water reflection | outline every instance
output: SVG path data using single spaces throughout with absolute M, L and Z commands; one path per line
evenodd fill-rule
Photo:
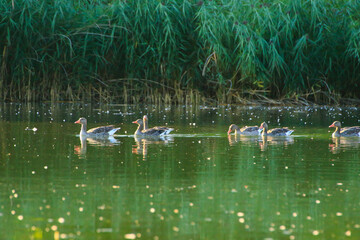
M 148 146 L 154 144 L 158 144 L 156 145 L 163 144 L 168 144 L 169 142 L 173 142 L 173 136 L 169 135 L 163 136 L 144 136 L 134 135 L 134 138 L 136 145 L 133 145 L 132 152 L 134 154 L 142 154 L 143 156 L 143 160 L 146 160 L 146 158 L 148 151 Z
M 230 146 L 234 146 L 240 143 L 240 142 L 246 144 L 253 144 L 258 142 L 260 138 L 259 136 L 247 136 L 236 134 L 234 135 L 228 135 L 228 139 L 229 143 Z
M 83 136 L 79 136 L 80 143 L 80 147 L 79 145 L 74 145 L 74 153 L 80 157 L 85 157 L 87 150 L 87 144 L 91 145 L 100 146 L 113 146 L 119 143 L 119 141 L 112 136 L 98 138 L 94 138 Z
M 358 137 L 335 137 L 337 138 L 332 138 L 332 142 L 334 143 L 329 144 L 330 153 L 331 152 L 335 154 L 338 153 L 342 150 L 355 148 L 359 148 L 360 146 L 360 138 Z
M 290 136 L 273 137 L 267 136 L 261 136 L 261 141 L 260 139 L 259 144 L 261 151 L 265 151 L 267 149 L 268 145 L 282 145 L 287 146 L 294 143 L 294 137 Z
M 261 150 L 264 151 L 267 149 L 268 145 L 282 145 L 286 146 L 294 143 L 294 137 L 290 136 L 270 137 L 272 136 L 250 136 L 232 135 L 228 135 L 228 139 L 229 143 L 230 146 L 234 146 L 241 143 L 241 144 L 248 145 L 259 144 Z

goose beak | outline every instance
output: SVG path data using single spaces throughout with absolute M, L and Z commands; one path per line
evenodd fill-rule
M 233 131 L 230 130 L 226 133 L 229 134 Z
M 80 124 L 81 124 L 80 121 L 81 120 L 78 120 L 73 123 Z
M 137 121 L 136 121 L 131 122 L 137 124 Z
M 329 126 L 329 129 L 331 127 L 335 127 L 333 123 L 332 125 Z

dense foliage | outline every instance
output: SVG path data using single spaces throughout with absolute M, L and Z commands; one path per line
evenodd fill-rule
M 246 99 L 281 99 L 285 98 L 306 99 L 318 102 L 336 101 L 340 98 L 357 98 L 360 93 L 360 6 L 359 0 L 343 1 L 277 0 L 268 2 L 252 0 L 218 0 L 206 1 L 174 0 L 170 1 L 150 0 L 117 1 L 105 0 L 17 0 L 0 0 L 0 49 L 2 53 L 0 60 L 0 100 L 97 100 L 115 102 L 150 101 L 184 102 L 188 95 L 213 99 L 218 102 L 242 102 Z

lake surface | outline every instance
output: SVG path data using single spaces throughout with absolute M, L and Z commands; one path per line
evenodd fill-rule
M 262 107 L 153 106 L 64 104 L 0 104 L 0 239 L 236 239 L 360 239 L 360 138 L 339 139 L 333 140 L 328 126 L 335 120 L 341 121 L 344 126 L 360 125 L 359 119 L 360 110 L 356 108 Z M 266 120 L 270 127 L 285 126 L 295 129 L 292 137 L 282 138 L 237 137 L 226 134 L 230 124 L 247 125 L 257 125 Z M 87 117 L 89 128 L 112 123 L 122 128 L 112 140 L 86 139 L 82 141 L 79 137 L 80 126 L 73 123 L 80 117 Z M 137 126 L 131 122 L 148 114 L 150 126 L 166 124 L 176 129 L 170 136 L 160 139 L 133 138 Z

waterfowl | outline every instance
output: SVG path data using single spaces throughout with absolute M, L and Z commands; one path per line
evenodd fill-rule
M 333 138 L 338 137 L 360 137 L 360 127 L 358 126 L 342 128 L 341 130 L 341 124 L 339 121 L 335 121 L 328 127 L 332 127 L 336 128 L 332 135 Z
M 116 131 L 120 129 L 121 128 L 114 128 L 114 125 L 102 126 L 90 129 L 87 132 L 87 119 L 82 117 L 74 123 L 80 124 L 82 125 L 81 127 L 80 136 L 89 137 L 96 137 L 109 136 L 113 135 Z
M 170 128 L 163 126 L 156 126 L 150 129 L 154 129 L 164 131 L 166 132 L 162 135 L 166 135 L 169 134 L 174 129 Z M 147 130 L 149 129 L 148 126 L 148 119 L 147 115 L 144 115 L 143 118 L 143 130 Z
M 277 128 L 269 130 L 268 131 L 268 126 L 266 122 L 263 122 L 260 127 L 260 129 L 263 129 L 262 136 L 290 136 L 291 134 L 294 130 L 291 130 L 286 127 L 282 128 Z
M 134 134 L 134 135 L 149 136 L 162 136 L 168 134 L 175 129 L 164 127 L 157 127 L 148 129 L 144 129 L 144 121 L 141 119 L 136 119 L 138 120 L 131 122 L 139 125 L 138 126 L 138 127 Z
M 138 135 L 143 135 L 143 131 L 142 133 L 144 126 L 143 121 L 142 119 L 138 119 L 136 120 L 131 123 L 138 124 L 138 128 L 136 130 L 134 134 L 135 136 Z
M 258 126 L 247 126 L 240 128 L 236 125 L 235 124 L 231 124 L 227 133 L 229 134 L 233 131 L 235 131 L 235 135 L 243 135 L 252 136 L 259 135 L 261 132 L 261 128 L 260 130 Z

